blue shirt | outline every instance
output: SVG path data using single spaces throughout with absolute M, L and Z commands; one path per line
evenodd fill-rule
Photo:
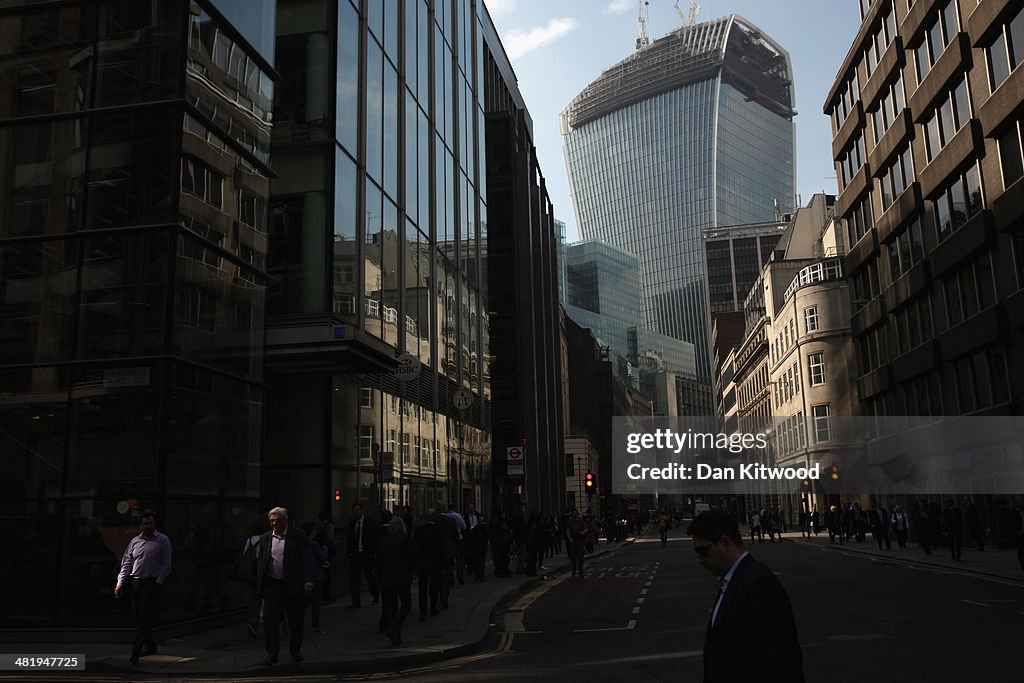
M 155 578 L 157 583 L 162 585 L 171 571 L 172 548 L 168 537 L 156 530 L 151 537 L 147 539 L 142 533 L 132 538 L 122 558 L 120 571 L 117 580 L 117 586 L 121 587 L 127 578 Z

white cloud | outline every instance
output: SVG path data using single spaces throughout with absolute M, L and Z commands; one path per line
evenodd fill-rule
M 606 7 L 605 12 L 609 14 L 621 14 L 629 11 L 637 6 L 637 3 L 632 0 L 612 0 Z
M 504 48 L 510 59 L 516 59 L 538 48 L 548 45 L 565 36 L 577 26 L 577 20 L 570 18 L 551 19 L 546 25 L 526 30 L 522 29 L 515 29 L 507 33 L 503 39 Z
M 515 12 L 517 8 L 517 0 L 485 0 L 485 6 L 492 17 L 506 16 Z

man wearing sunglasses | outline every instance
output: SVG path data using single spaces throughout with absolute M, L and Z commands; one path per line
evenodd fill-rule
M 721 579 L 706 633 L 703 655 L 704 661 L 704 683 L 720 683 L 740 681 L 752 681 L 780 683 L 803 683 L 802 656 L 790 601 L 784 588 L 773 572 L 756 560 L 745 550 L 736 520 L 720 509 L 702 512 L 689 526 L 687 532 L 691 536 L 697 562 Z

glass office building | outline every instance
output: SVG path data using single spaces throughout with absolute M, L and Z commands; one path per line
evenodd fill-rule
M 265 385 L 263 362 L 271 116 L 275 74 L 272 66 L 274 2 L 103 1 L 50 3 L 4 2 L 0 15 L 0 259 L 0 498 L 12 548 L 0 563 L 0 627 L 123 623 L 127 608 L 109 595 L 121 552 L 137 528 L 139 506 L 159 509 L 159 526 L 175 539 L 175 581 L 166 587 L 165 620 L 219 611 L 239 597 L 216 565 L 227 544 L 244 534 L 257 509 Z M 225 18 L 244 10 L 247 20 L 244 33 Z
M 14 551 L 0 560 L 0 629 L 130 624 L 129 604 L 111 598 L 120 555 L 138 528 L 138 510 L 153 507 L 174 548 L 174 569 L 165 589 L 163 623 L 217 616 L 243 606 L 242 586 L 227 580 L 232 561 L 260 510 L 284 504 L 297 524 L 312 520 L 326 507 L 342 530 L 352 505 L 422 508 L 438 503 L 518 506 L 520 492 L 535 509 L 560 509 L 561 399 L 554 216 L 533 151 L 532 125 L 496 32 L 481 2 L 416 0 L 90 0 L 51 2 L 0 1 L 0 83 L 11 96 L 0 99 L 0 465 L 0 506 Z M 530 442 L 526 489 L 504 475 L 505 447 Z M 419 377 L 402 383 L 393 371 L 404 352 L 421 361 Z M 491 437 L 491 405 L 501 406 L 501 444 Z M 493 156 L 506 162 L 492 174 L 483 161 Z
M 701 233 L 707 228 L 774 221 L 778 204 L 785 212 L 792 208 L 794 189 L 794 142 L 792 74 L 788 53 L 751 23 L 734 14 L 724 18 L 676 30 L 605 71 L 570 103 L 562 115 L 564 146 L 579 230 L 584 239 L 607 240 L 641 259 L 644 325 L 654 331 L 693 343 L 697 349 L 698 378 L 711 380 L 706 265 Z

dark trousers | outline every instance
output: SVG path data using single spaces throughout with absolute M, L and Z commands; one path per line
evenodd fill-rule
M 572 567 L 572 575 L 583 575 L 584 545 L 584 541 L 569 541 L 568 549 Z
M 393 636 L 400 636 L 400 629 L 405 619 L 411 610 L 411 585 L 391 586 L 381 585 L 382 616 L 380 626 L 380 632 Z
M 159 624 L 161 587 L 154 578 L 145 578 L 143 579 L 131 579 L 131 601 L 133 610 L 137 623 L 137 629 L 134 643 L 132 649 L 132 658 L 138 658 L 143 650 L 156 651 L 156 645 L 152 629 Z
M 287 615 L 290 640 L 289 649 L 292 654 L 300 654 L 303 640 L 303 624 L 306 599 L 305 595 L 298 597 L 288 596 L 286 583 L 282 580 L 274 579 L 267 576 L 263 582 L 265 647 L 268 654 L 277 655 L 280 647 L 280 622 Z
M 906 546 L 908 534 L 908 530 L 902 530 L 896 529 L 895 533 L 899 547 L 902 549 L 906 549 Z
M 421 617 L 427 615 L 428 595 L 430 599 L 430 611 L 433 612 L 438 609 L 438 602 L 441 590 L 442 578 L 442 574 L 439 570 L 434 572 L 419 572 L 418 577 L 418 598 L 420 614 Z
M 373 558 L 370 552 L 355 552 L 350 557 L 350 590 L 351 604 L 356 606 L 360 605 L 361 574 L 365 575 L 369 591 L 374 601 L 378 600 L 378 588 L 373 563 Z
M 884 545 L 886 550 L 891 550 L 891 542 L 889 538 L 888 528 L 880 528 L 873 532 L 879 548 L 882 551 Z
M 952 560 L 961 560 L 963 541 L 963 536 L 962 532 L 952 532 L 948 534 L 949 546 Z
M 509 568 L 509 548 L 506 546 L 497 545 L 492 547 L 492 555 L 495 572 L 496 575 L 506 575 L 510 573 Z

